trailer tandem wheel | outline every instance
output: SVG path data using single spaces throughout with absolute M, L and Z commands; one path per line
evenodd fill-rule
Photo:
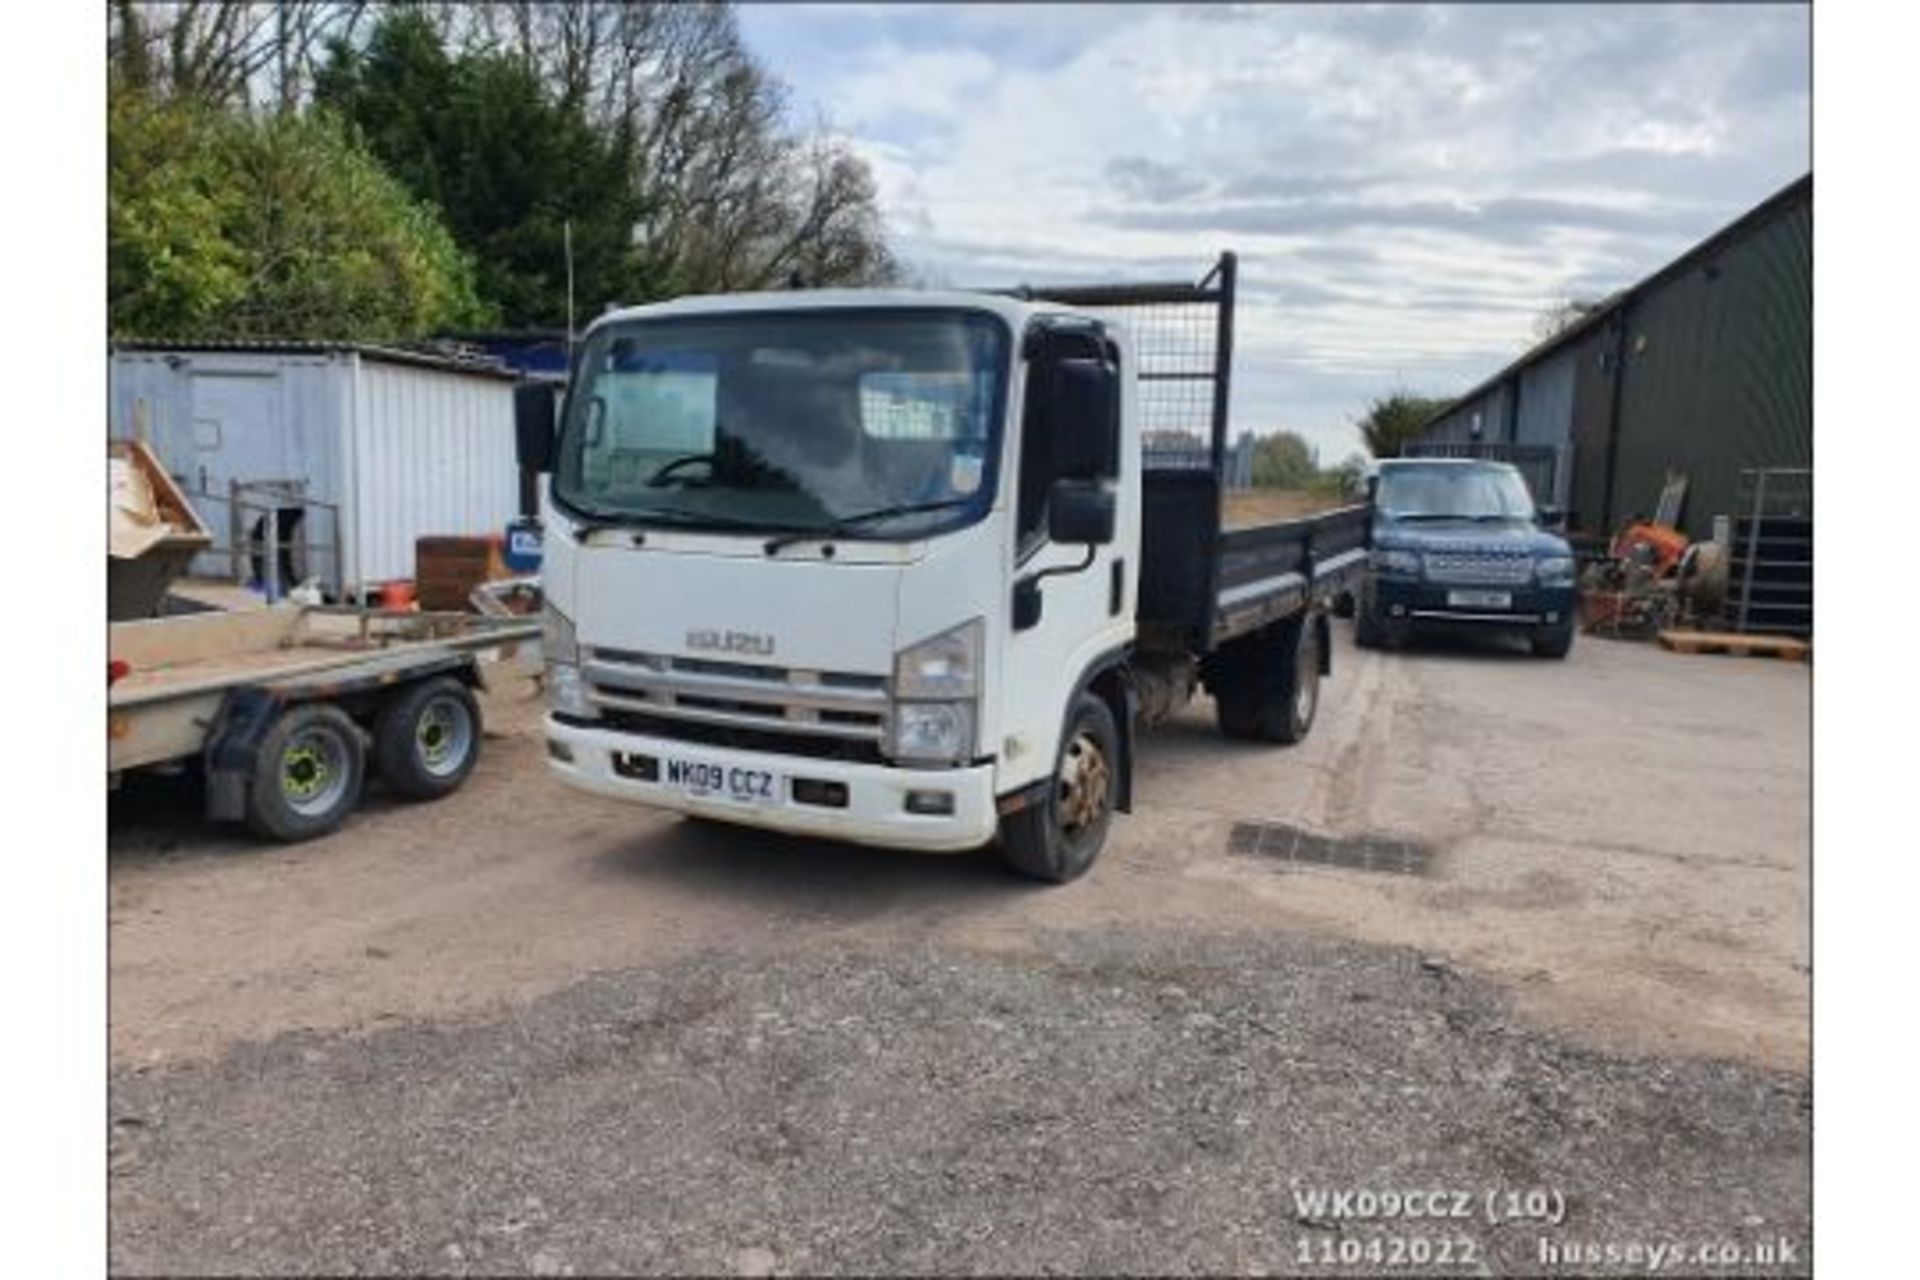
M 481 738 L 481 712 L 469 687 L 457 677 L 440 676 L 405 687 L 392 695 L 378 713 L 374 729 L 375 761 L 382 779 L 397 795 L 416 800 L 437 799 L 459 788 L 478 761 Z
M 305 840 L 337 830 L 358 803 L 364 781 L 365 754 L 361 732 L 344 710 L 325 702 L 311 702 L 286 707 L 262 738 L 246 798 L 246 822 L 258 835 L 286 842 Z

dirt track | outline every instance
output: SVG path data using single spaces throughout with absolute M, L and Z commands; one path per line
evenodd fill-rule
M 114 801 L 111 847 L 112 1038 L 120 1168 L 114 1183 L 116 1266 L 140 1267 L 814 1268 L 1287 1268 L 1299 1223 L 1260 1217 L 1242 1194 L 1255 1174 L 1348 1180 L 1394 1174 L 1569 1183 L 1589 1232 L 1804 1230 L 1807 1019 L 1808 668 L 1584 640 L 1564 666 L 1478 646 L 1379 656 L 1349 650 L 1345 630 L 1315 736 L 1292 751 L 1249 750 L 1217 738 L 1202 706 L 1146 743 L 1137 806 L 1089 880 L 1051 892 L 1010 881 L 991 858 L 895 855 L 694 824 L 569 793 L 548 779 L 525 686 L 496 692 L 486 761 L 463 795 L 434 807 L 374 803 L 337 837 L 294 849 L 267 849 L 202 826 L 186 792 L 140 791 Z M 1428 876 L 1300 865 L 1227 848 L 1241 820 L 1419 840 L 1433 855 Z M 1087 1096 L 1075 1078 L 1154 1077 L 1160 1061 L 1177 1064 L 1182 1091 L 1252 1117 L 1224 1147 L 1189 1149 L 1211 1122 L 1147 1092 Z M 939 1098 L 993 1067 L 997 1035 L 1010 1074 L 977 1124 L 1012 1126 L 1005 1146 L 942 1147 Z M 793 1142 L 792 1172 L 890 1191 L 901 1216 L 867 1223 L 847 1205 L 757 1182 Z M 713 1207 L 662 1219 L 687 1189 L 724 1174 L 757 1188 L 760 1236 Z M 1015 1158 L 1025 1136 L 1101 1190 L 1050 1200 Z M 520 1151 L 542 1211 L 516 1210 L 530 1234 L 491 1235 Z M 846 1152 L 870 1108 L 908 1164 Z M 647 1205 L 551 1198 L 589 1170 Z M 686 1090 L 708 1077 L 735 1091 L 739 1129 Z M 659 1151 L 602 1149 L 605 1126 Z M 910 1242 L 914 1220 L 947 1251 L 936 1258 Z M 1112 1247 L 1073 1244 L 1105 1220 Z M 760 1017 L 800 1038 L 751 1038 Z M 1301 1093 L 1316 1071 L 1349 1089 Z M 305 1133 L 315 1164 L 279 1145 Z M 685 1010 L 648 1037 L 659 1007 Z M 1457 1106 L 1468 1129 L 1435 1128 Z

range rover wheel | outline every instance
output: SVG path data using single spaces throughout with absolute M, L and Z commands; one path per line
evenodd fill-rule
M 1078 697 L 1068 721 L 1054 775 L 1044 799 L 1001 819 L 1001 849 L 1004 859 L 1016 869 L 1034 879 L 1063 884 L 1087 872 L 1104 846 L 1114 809 L 1120 765 L 1119 734 L 1110 708 L 1098 697 L 1085 692 Z
M 1574 643 L 1575 627 L 1573 619 L 1569 617 L 1560 623 L 1536 628 L 1530 638 L 1532 652 L 1536 656 L 1553 659 L 1565 659 Z

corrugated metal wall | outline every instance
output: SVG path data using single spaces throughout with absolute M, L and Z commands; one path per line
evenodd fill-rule
M 218 550 L 197 557 L 192 572 L 224 578 L 230 571 L 230 483 L 306 479 L 311 496 L 323 502 L 340 502 L 340 423 L 344 407 L 345 360 L 321 354 L 118 351 L 110 361 L 110 438 L 145 438 L 211 530 Z M 339 586 L 332 557 L 316 552 L 314 565 L 334 587 Z M 315 544 L 334 541 L 334 529 L 320 526 L 308 531 Z
M 1742 468 L 1812 466 L 1811 342 L 1812 213 L 1810 200 L 1795 205 L 1635 300 L 1626 313 L 1625 378 L 1615 474 L 1613 520 L 1652 509 L 1668 467 L 1687 471 L 1690 480 L 1683 525 L 1694 538 L 1710 534 L 1713 515 L 1733 512 Z
M 415 575 L 415 539 L 424 535 L 496 533 L 518 513 L 518 482 L 513 423 L 513 384 L 508 381 L 361 359 L 358 376 L 352 450 L 357 476 L 350 519 L 356 531 L 357 565 L 349 563 L 349 578 L 367 584 Z
M 1547 501 L 1564 509 L 1568 502 L 1571 461 L 1571 427 L 1579 343 L 1552 354 L 1519 373 L 1519 391 L 1512 443 L 1548 447 L 1555 451 L 1552 489 Z

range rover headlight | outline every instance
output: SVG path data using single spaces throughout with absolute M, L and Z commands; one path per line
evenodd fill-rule
M 916 644 L 896 656 L 893 685 L 895 698 L 921 700 L 971 699 L 978 694 L 983 634 L 982 620 L 974 619 Z
M 1536 576 L 1543 585 L 1572 585 L 1574 578 L 1574 560 L 1569 556 L 1550 556 L 1537 559 L 1535 563 Z
M 1371 568 L 1379 572 L 1415 576 L 1421 572 L 1421 559 L 1417 552 L 1404 549 L 1385 548 L 1372 551 L 1370 559 Z

